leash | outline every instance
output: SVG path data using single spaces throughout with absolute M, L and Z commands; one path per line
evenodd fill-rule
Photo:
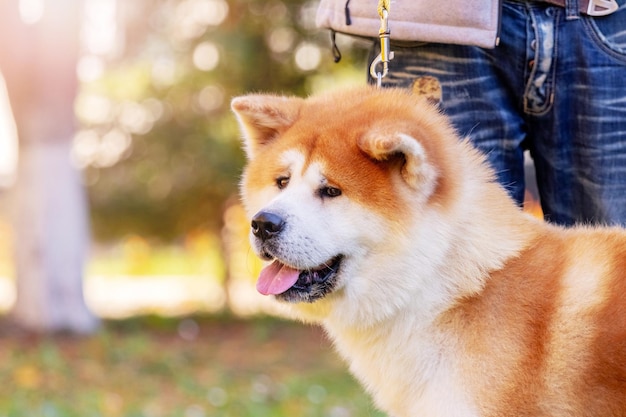
M 380 46 L 381 52 L 373 61 L 370 66 L 370 75 L 377 80 L 377 87 L 380 88 L 382 84 L 382 80 L 388 73 L 388 62 L 393 59 L 394 55 L 393 51 L 390 51 L 390 31 L 388 21 L 391 0 L 379 0 L 377 9 L 381 22 L 380 31 L 379 29 Z M 378 64 L 382 64 L 382 71 L 377 71 Z

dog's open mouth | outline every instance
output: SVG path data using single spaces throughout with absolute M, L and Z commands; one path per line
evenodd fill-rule
M 285 301 L 295 302 L 300 301 L 312 302 L 324 296 L 333 290 L 336 283 L 336 277 L 340 267 L 343 256 L 339 255 L 318 267 L 312 269 L 300 270 L 288 266 L 277 260 L 262 270 L 257 283 L 257 289 L 261 294 L 268 295 L 272 294 Z

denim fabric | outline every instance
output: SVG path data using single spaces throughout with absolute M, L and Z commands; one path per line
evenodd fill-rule
M 500 181 L 521 205 L 524 195 L 524 150 L 528 149 L 534 160 L 542 207 L 547 220 L 561 224 L 585 223 L 626 224 L 626 0 L 618 0 L 621 9 L 606 17 L 592 17 L 567 13 L 566 9 L 536 1 L 508 0 L 503 3 L 501 41 L 495 49 L 482 49 L 477 47 L 439 44 L 391 45 L 396 57 L 390 62 L 389 73 L 383 80 L 383 86 L 397 86 L 411 88 L 416 81 L 426 76 L 436 77 L 442 88 L 441 108 L 448 114 L 459 133 L 466 136 L 485 153 L 496 171 Z

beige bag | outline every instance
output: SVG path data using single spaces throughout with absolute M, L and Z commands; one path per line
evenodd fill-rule
M 498 42 L 501 7 L 501 0 L 398 0 L 391 3 L 389 14 L 389 23 L 392 41 L 429 42 L 479 46 L 492 49 Z M 378 36 L 380 25 L 380 18 L 377 11 L 378 0 L 321 0 L 317 13 L 316 22 L 319 27 L 330 29 L 340 33 L 373 38 Z

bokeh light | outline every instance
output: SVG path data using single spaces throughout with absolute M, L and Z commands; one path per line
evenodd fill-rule
M 312 71 L 316 69 L 320 64 L 322 55 L 319 47 L 313 43 L 307 42 L 302 42 L 297 48 L 295 52 L 295 62 L 298 68 L 304 71 Z
M 196 46 L 193 53 L 193 62 L 196 67 L 197 68 L 202 71 L 210 71 L 216 68 L 219 62 L 220 56 L 219 51 L 216 45 L 211 42 L 207 41 L 201 43 Z
M 19 9 L 20 17 L 23 22 L 28 25 L 32 25 L 38 23 L 42 18 L 44 13 L 45 7 L 44 0 L 19 0 Z

